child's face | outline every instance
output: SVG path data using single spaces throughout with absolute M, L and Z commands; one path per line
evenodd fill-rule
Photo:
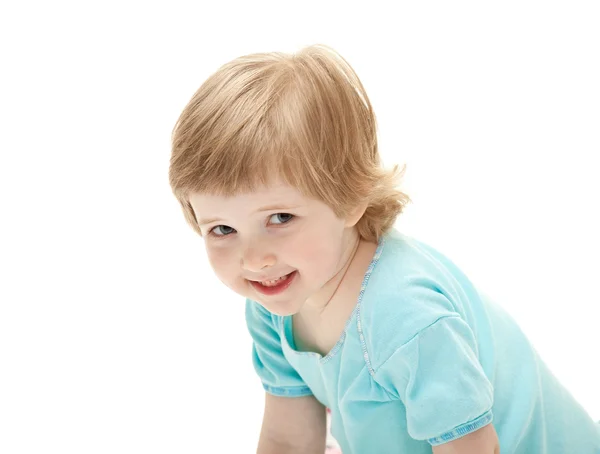
M 322 202 L 305 197 L 294 188 L 283 184 L 279 184 L 269 187 L 263 187 L 259 191 L 228 197 L 200 194 L 195 194 L 189 199 L 201 229 L 210 263 L 219 279 L 237 293 L 260 303 L 271 312 L 281 315 L 290 315 L 298 312 L 307 301 L 316 304 L 323 292 L 322 288 L 344 266 L 344 261 L 355 244 L 356 234 L 354 227 L 342 219 L 337 218 L 332 210 Z M 275 282 L 264 282 L 291 275 L 274 286 Z

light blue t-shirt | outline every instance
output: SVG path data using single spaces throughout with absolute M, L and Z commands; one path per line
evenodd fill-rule
M 340 339 L 326 357 L 312 352 L 298 352 L 293 341 L 291 318 L 274 315 L 255 302 L 247 300 L 246 319 L 254 342 L 253 353 L 254 366 L 267 392 L 280 396 L 313 395 L 332 411 L 332 432 L 345 454 L 402 453 L 431 453 L 431 446 L 454 440 L 493 422 L 499 437 L 501 452 L 509 454 L 600 454 L 600 428 L 551 373 L 512 318 L 478 290 L 456 266 L 436 250 L 393 229 L 382 238 L 364 279 L 359 299 Z

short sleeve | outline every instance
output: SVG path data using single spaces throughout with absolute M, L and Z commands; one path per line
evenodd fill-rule
M 464 320 L 459 316 L 446 316 L 433 323 L 396 350 L 375 372 L 375 379 L 389 392 L 401 400 L 405 405 L 408 431 L 411 437 L 418 440 L 426 440 L 432 445 L 439 445 L 461 437 L 482 428 L 492 421 L 493 387 L 484 372 L 478 359 L 478 351 L 473 332 Z
M 275 325 L 272 314 L 265 309 L 259 304 L 250 300 L 246 300 L 246 322 L 253 341 L 253 366 L 261 380 L 265 391 L 273 395 L 291 397 L 298 397 L 312 394 L 311 390 L 304 382 L 297 372 L 290 364 L 283 354 L 280 335 Z

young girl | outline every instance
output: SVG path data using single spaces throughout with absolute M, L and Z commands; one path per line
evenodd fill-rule
M 210 262 L 219 280 L 246 299 L 246 319 L 254 342 L 253 363 L 267 393 L 258 453 L 323 453 L 326 441 L 326 408 L 331 410 L 331 429 L 344 454 L 398 453 L 527 454 L 600 453 L 600 428 L 551 373 L 512 318 L 479 289 L 451 261 L 435 249 L 392 228 L 410 198 L 396 188 L 402 171 L 382 169 L 378 153 L 375 116 L 362 84 L 348 63 L 328 46 L 310 46 L 293 55 L 270 53 L 247 55 L 225 64 L 200 87 L 184 110 L 174 130 L 169 182 L 191 227 L 203 237 Z

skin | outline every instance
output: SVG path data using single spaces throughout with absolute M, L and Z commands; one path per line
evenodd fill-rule
M 189 200 L 199 222 L 209 261 L 217 277 L 227 286 L 238 294 L 258 302 L 271 312 L 280 315 L 293 315 L 303 310 L 316 311 L 323 310 L 335 290 L 359 239 L 355 224 L 365 211 L 362 207 L 343 219 L 338 218 L 328 206 L 320 201 L 306 197 L 293 187 L 278 183 L 252 192 L 229 197 L 198 193 L 192 195 Z M 265 295 L 256 290 L 250 281 L 262 281 L 279 277 L 293 271 L 298 271 L 290 287 L 283 293 L 276 295 Z

